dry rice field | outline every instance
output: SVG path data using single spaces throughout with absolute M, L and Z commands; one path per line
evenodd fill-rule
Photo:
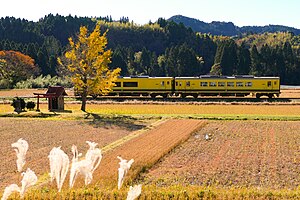
M 88 120 L 53 120 L 33 119 L 21 118 L 23 119 L 9 118 L 0 118 L 0 161 L 0 185 L 1 191 L 8 184 L 15 183 L 19 183 L 20 179 L 19 173 L 16 172 L 16 156 L 11 144 L 21 138 L 27 140 L 29 144 L 29 149 L 27 155 L 27 160 L 24 168 L 30 168 L 36 172 L 37 176 L 41 176 L 48 172 L 49 172 L 49 162 L 47 157 L 50 151 L 54 147 L 61 146 L 64 151 L 71 157 L 71 148 L 72 144 L 77 144 L 79 152 L 85 153 L 89 146 L 84 141 L 93 141 L 98 143 L 100 148 L 128 135 L 133 131 L 141 129 L 148 125 L 152 121 L 123 121 L 123 125 L 114 123 L 103 123 L 102 121 Z
M 149 172 L 144 175 L 144 180 L 145 184 L 154 184 L 158 186 L 163 187 L 179 184 L 188 186 L 192 185 L 222 187 L 232 187 L 280 189 L 297 189 L 300 185 L 300 122 L 260 121 L 209 121 L 204 127 L 187 141 L 170 154 L 163 158 L 161 162 L 152 168 Z M 205 134 L 210 134 L 210 140 L 204 139 Z
M 80 153 L 85 153 L 88 147 L 86 140 L 97 142 L 100 148 L 106 147 L 118 140 L 124 140 L 133 132 L 143 129 L 145 133 L 140 133 L 139 136 L 127 141 L 112 149 L 104 148 L 106 149 L 99 169 L 94 172 L 94 183 L 100 182 L 101 184 L 108 183 L 116 186 L 117 181 L 118 155 L 126 159 L 134 159 L 135 161 L 129 176 L 129 180 L 134 179 L 143 169 L 151 167 L 155 163 L 172 149 L 182 142 L 188 139 L 190 135 L 204 125 L 204 122 L 199 120 L 171 120 L 164 122 L 154 123 L 156 128 L 151 128 L 153 121 L 149 120 L 143 121 L 134 120 L 131 125 L 121 126 L 105 123 L 101 119 L 99 122 L 78 120 L 65 120 L 61 121 L 51 120 L 44 120 L 0 118 L 0 139 L 1 143 L 0 148 L 1 153 L 0 158 L 3 162 L 0 165 L 0 188 L 3 188 L 9 184 L 20 182 L 20 176 L 16 169 L 16 158 L 15 153 L 10 145 L 21 137 L 29 142 L 29 149 L 26 158 L 26 164 L 24 170 L 28 167 L 35 171 L 38 177 L 44 177 L 49 172 L 49 162 L 47 157 L 50 151 L 54 147 L 61 146 L 71 159 L 71 148 L 72 144 L 76 144 Z M 83 178 L 79 178 L 75 184 L 75 188 L 81 188 L 83 184 Z M 67 183 L 64 187 L 67 188 Z
M 171 150 L 186 140 L 194 133 L 206 124 L 204 121 L 196 120 L 177 120 L 169 120 L 163 123 L 156 128 L 152 130 L 148 131 L 140 136 L 129 141 L 120 146 L 112 151 L 107 153 L 103 158 L 100 168 L 98 171 L 99 180 L 102 184 L 110 181 L 117 183 L 117 177 L 116 170 L 119 166 L 116 157 L 119 156 L 129 160 L 132 158 L 134 159 L 134 163 L 130 171 L 129 177 L 135 178 L 140 172 L 150 167 Z
M 1 193 L 6 185 L 13 183 L 19 183 L 21 178 L 16 171 L 15 160 L 15 153 L 9 145 L 22 137 L 30 143 L 25 168 L 29 167 L 36 172 L 43 184 L 43 190 L 38 190 L 36 199 L 50 198 L 42 191 L 50 189 L 56 190 L 55 184 L 45 182 L 49 168 L 49 162 L 47 157 L 53 146 L 60 146 L 71 157 L 70 148 L 72 144 L 77 144 L 79 152 L 84 154 L 88 147 L 85 140 L 99 142 L 99 147 L 105 149 L 100 168 L 95 171 L 93 181 L 90 188 L 101 188 L 106 191 L 112 191 L 104 199 L 111 199 L 112 195 L 120 195 L 124 198 L 124 191 L 118 194 L 116 190 L 118 161 L 117 156 L 121 156 L 126 159 L 134 159 L 135 161 L 125 179 L 125 188 L 137 183 L 142 183 L 145 190 L 141 198 L 146 200 L 149 195 L 152 199 L 169 199 L 170 195 L 178 194 L 183 200 L 185 195 L 194 196 L 205 195 L 209 199 L 216 199 L 216 195 L 221 199 L 231 198 L 241 191 L 242 195 L 266 197 L 270 194 L 263 191 L 279 191 L 278 196 L 285 194 L 279 192 L 283 190 L 292 191 L 286 195 L 293 198 L 300 185 L 300 123 L 291 121 L 241 121 L 178 119 L 156 121 L 152 120 L 126 119 L 92 119 L 70 120 L 15 118 L 0 118 L 0 136 L 1 146 L 0 183 Z M 75 184 L 75 190 L 79 192 L 83 199 L 86 193 L 82 177 L 79 177 Z M 63 189 L 66 193 L 63 199 L 71 199 L 66 179 Z M 115 142 L 124 140 L 124 142 L 110 150 L 105 148 Z M 129 140 L 123 139 L 140 130 L 144 130 Z M 205 134 L 209 134 L 209 139 L 205 139 Z M 217 188 L 211 192 L 211 188 Z M 182 187 L 187 189 L 182 191 Z M 51 195 L 56 195 L 52 191 Z

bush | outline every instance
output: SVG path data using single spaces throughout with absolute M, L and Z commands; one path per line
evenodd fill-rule
M 11 81 L 7 79 L 1 79 L 0 82 L 0 89 L 8 89 L 12 88 Z
M 17 98 L 14 98 L 12 103 L 11 106 L 12 106 L 16 109 L 13 110 L 18 113 L 22 112 L 25 108 L 26 103 L 25 102 L 23 98 L 15 97 Z
M 41 75 L 35 78 L 32 77 L 24 81 L 18 82 L 15 86 L 16 89 L 20 89 L 37 88 L 47 88 L 50 86 L 55 86 L 57 85 L 65 87 L 73 87 L 73 86 L 70 79 L 66 77 L 63 78 L 55 76 L 53 77 L 49 76 L 51 75 L 43 76 Z
M 26 103 L 26 108 L 29 110 L 33 110 L 35 107 L 35 103 L 32 101 L 30 101 Z

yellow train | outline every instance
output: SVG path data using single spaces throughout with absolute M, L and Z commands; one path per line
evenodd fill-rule
M 265 96 L 271 98 L 280 96 L 280 77 L 256 77 L 248 75 L 244 76 L 216 76 L 204 75 L 206 76 L 194 77 L 156 77 L 142 76 L 120 77 L 117 80 L 110 95 L 129 96 L 150 96 L 154 98 L 158 96 L 165 98 L 173 96 L 180 96 L 183 98 L 190 96 L 197 98 L 201 96 L 230 96 L 243 97 L 249 95 L 255 96 L 258 98 Z

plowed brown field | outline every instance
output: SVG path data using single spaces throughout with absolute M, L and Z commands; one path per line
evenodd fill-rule
M 169 120 L 156 128 L 145 133 L 127 142 L 104 155 L 101 163 L 100 168 L 95 175 L 95 179 L 96 179 L 105 184 L 107 181 L 117 183 L 118 171 L 119 163 L 118 165 L 119 160 L 117 158 L 118 155 L 125 159 L 129 159 L 133 158 L 135 160 L 131 168 L 127 177 L 134 177 L 142 170 L 151 166 L 158 161 L 161 157 L 167 153 L 180 143 L 188 139 L 191 135 L 193 133 L 201 128 L 206 122 L 198 120 Z
M 103 120 L 99 122 L 92 120 L 87 120 L 69 121 L 65 120 L 59 121 L 54 120 L 32 119 L 0 118 L 0 183 L 1 190 L 9 184 L 15 183 L 20 184 L 20 173 L 16 173 L 16 157 L 15 152 L 11 146 L 12 143 L 17 141 L 20 138 L 27 140 L 29 144 L 29 148 L 26 159 L 26 163 L 23 169 L 31 168 L 37 175 L 39 177 L 44 174 L 49 172 L 49 167 L 48 154 L 53 147 L 61 146 L 71 159 L 71 148 L 72 144 L 77 144 L 79 152 L 85 153 L 89 146 L 85 142 L 86 140 L 98 142 L 100 148 L 128 135 L 133 131 L 144 127 L 150 122 L 120 122 L 120 125 L 107 123 L 103 123 Z
M 149 174 L 145 175 L 145 183 L 154 183 L 161 186 L 168 186 L 176 184 L 191 185 L 204 185 L 227 187 L 227 186 L 242 187 L 251 187 L 281 189 L 296 189 L 300 184 L 300 124 L 299 122 L 277 121 L 209 121 L 207 125 L 193 137 L 178 148 L 171 154 L 165 157 L 162 162 L 153 167 Z M 210 134 L 211 138 L 207 141 L 204 137 L 205 134 Z

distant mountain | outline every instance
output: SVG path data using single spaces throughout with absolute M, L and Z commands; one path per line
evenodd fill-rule
M 214 21 L 210 23 L 208 23 L 201 21 L 197 19 L 187 17 L 180 15 L 175 15 L 168 19 L 168 20 L 173 21 L 177 23 L 183 23 L 185 26 L 190 27 L 196 32 L 206 33 L 210 33 L 214 35 L 234 36 L 245 33 L 259 33 L 272 32 L 270 33 L 277 32 L 292 32 L 296 35 L 300 35 L 300 29 L 298 29 L 291 27 L 279 25 L 256 26 L 246 26 L 240 27 L 236 26 L 231 22 L 222 22 Z

